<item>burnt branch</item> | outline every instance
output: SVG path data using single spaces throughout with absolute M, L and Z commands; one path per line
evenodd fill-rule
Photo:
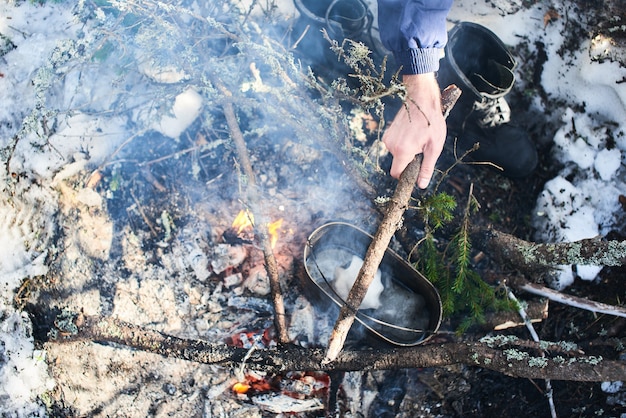
M 343 347 L 348 333 L 355 319 L 356 311 L 361 304 L 380 264 L 393 236 L 400 226 L 402 217 L 409 204 L 412 192 L 416 183 L 421 166 L 422 155 L 420 154 L 407 166 L 401 175 L 393 195 L 387 207 L 386 212 L 366 253 L 363 264 L 349 293 L 346 302 L 342 307 L 330 337 L 324 363 L 333 362 Z M 446 118 L 460 96 L 461 90 L 455 86 L 449 86 L 442 93 L 442 110 Z
M 324 349 L 303 348 L 292 345 L 284 345 L 277 349 L 257 349 L 250 354 L 250 350 L 199 340 L 184 339 L 106 317 L 81 315 L 71 318 L 57 318 L 55 333 L 58 337 L 51 343 L 67 343 L 83 341 L 102 343 L 113 343 L 167 357 L 232 368 L 238 368 L 245 359 L 247 367 L 271 373 L 279 373 L 289 371 L 351 371 L 384 370 L 426 367 L 437 367 L 460 364 L 488 369 L 516 378 L 544 379 L 593 382 L 602 381 L 626 381 L 626 363 L 589 356 L 582 356 L 577 349 L 571 350 L 563 348 L 554 357 L 541 357 L 540 349 L 550 349 L 551 345 L 519 340 L 514 337 L 496 337 L 475 342 L 433 344 L 407 348 L 359 351 L 344 351 L 331 363 L 324 363 Z
M 222 106 L 231 137 L 235 145 L 236 152 L 248 181 L 248 186 L 246 191 L 248 203 L 250 204 L 252 212 L 258 221 L 258 225 L 254 226 L 257 233 L 260 239 L 270 284 L 270 288 L 275 312 L 274 322 L 279 342 L 284 343 L 289 341 L 287 329 L 284 302 L 281 289 L 277 263 L 268 236 L 266 216 L 260 206 L 256 181 L 256 177 L 251 163 L 243 134 L 240 129 L 234 107 L 230 101 L 226 101 Z M 220 83 L 217 85 L 226 97 L 232 97 L 232 94 Z

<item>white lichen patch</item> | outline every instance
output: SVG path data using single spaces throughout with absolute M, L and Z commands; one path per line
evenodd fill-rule
M 525 352 L 520 351 L 516 349 L 505 349 L 504 353 L 508 361 L 514 360 L 521 361 L 525 360 L 525 359 L 529 358 L 529 354 Z
M 548 359 L 544 357 L 530 357 L 528 361 L 529 366 L 532 367 L 536 367 L 543 368 L 547 366 L 548 364 Z
M 491 348 L 495 348 L 504 346 L 518 342 L 519 338 L 515 336 L 508 335 L 498 335 L 494 336 L 486 336 L 480 339 L 479 341 L 485 344 Z

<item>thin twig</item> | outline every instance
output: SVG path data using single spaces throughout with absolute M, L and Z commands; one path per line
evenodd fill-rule
M 129 188 L 130 194 L 135 203 L 137 207 L 137 209 L 140 215 L 146 224 L 149 228 L 153 237 L 157 237 L 158 236 L 158 232 L 157 232 L 144 211 L 142 206 L 135 194 L 132 187 Z
M 455 162 L 449 167 L 444 171 L 442 173 L 439 177 L 439 179 L 434 188 L 435 191 L 439 190 L 439 188 L 445 179 L 450 177 L 448 175 L 458 164 L 462 163 L 466 156 L 475 151 L 479 149 L 479 144 L 477 143 L 473 145 L 473 147 L 467 150 L 459 157 L 457 155 L 456 144 L 456 140 L 455 138 L 454 151 Z
M 302 33 L 298 38 L 291 46 L 289 49 L 291 50 L 295 50 L 298 46 L 298 45 L 306 35 L 308 32 L 310 28 L 310 25 L 307 25 L 304 29 Z
M 518 313 L 523 320 L 532 337 L 535 342 L 539 343 L 540 341 L 539 337 L 535 330 L 533 325 L 525 310 L 519 301 L 510 289 L 507 289 L 508 296 L 516 305 L 518 309 Z M 555 408 L 553 396 L 553 391 L 551 383 L 551 380 L 546 378 L 545 381 L 546 391 L 546 395 L 547 396 L 552 418 L 557 418 L 556 410 Z M 546 351 L 542 350 L 542 356 L 545 357 L 545 352 Z
M 583 298 L 565 294 L 535 283 L 524 282 L 520 284 L 515 283 L 515 286 L 520 289 L 540 296 L 546 297 L 551 300 L 563 304 L 592 312 L 611 315 L 621 317 L 626 317 L 626 309 L 622 307 L 602 303 Z
M 156 189 L 160 192 L 163 193 L 167 192 L 167 188 L 152 174 L 149 167 L 143 167 L 140 171 L 140 172 L 144 178 L 146 180 Z
M 101 170 L 106 166 L 110 164 L 110 163 L 113 159 L 123 148 L 129 144 L 135 139 L 139 137 L 144 134 L 147 130 L 143 130 L 141 131 L 136 133 L 132 135 L 128 138 L 121 144 L 99 165 L 98 169 Z
M 245 380 L 245 366 L 246 362 L 250 357 L 256 348 L 256 343 L 253 343 L 244 357 L 241 362 L 240 368 L 236 371 L 236 376 L 239 382 L 241 382 Z
M 401 175 L 384 217 L 365 255 L 364 262 L 348 295 L 346 302 L 342 307 L 330 337 L 324 362 L 326 364 L 335 360 L 342 349 L 349 331 L 354 321 L 356 313 L 363 300 L 393 236 L 400 225 L 402 217 L 409 204 L 412 192 L 416 183 L 421 166 L 422 155 L 420 154 L 408 165 Z M 454 106 L 462 91 L 455 86 L 450 86 L 442 92 L 442 108 L 444 115 L 449 114 L 449 108 Z

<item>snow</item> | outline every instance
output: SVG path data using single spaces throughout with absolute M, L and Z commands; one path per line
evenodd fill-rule
M 34 350 L 29 322 L 27 315 L 14 312 L 3 320 L 0 329 L 0 358 L 5 359 L 0 370 L 0 380 L 2 384 L 2 392 L 0 392 L 0 399 L 3 403 L 4 413 L 11 411 L 10 407 L 18 407 L 22 412 L 31 414 L 43 413 L 43 408 L 33 403 L 33 394 L 40 393 L 44 390 L 52 390 L 54 386 L 54 381 L 48 377 L 45 359 L 45 351 Z
M 623 384 L 623 382 L 618 381 L 616 382 L 603 382 L 601 385 L 601 389 L 606 393 L 615 393 L 619 392 Z
M 193 123 L 200 114 L 202 106 L 202 98 L 197 92 L 190 88 L 177 96 L 171 111 L 172 115 L 164 115 L 160 121 L 154 125 L 154 129 L 162 133 L 166 136 L 176 139 Z
M 54 56 L 59 46 L 67 49 L 68 41 L 78 52 L 81 42 L 94 42 L 89 31 L 76 17 L 76 9 L 67 4 L 3 1 L 0 5 L 0 33 L 8 37 L 16 47 L 0 57 L 0 147 L 11 146 L 16 135 L 32 135 L 44 128 L 37 126 L 29 132 L 18 127 L 40 120 L 43 115 L 34 112 L 38 104 L 51 100 L 67 113 L 56 119 L 58 124 L 46 147 L 34 148 L 28 140 L 18 142 L 11 164 L 12 174 L 0 169 L 0 235 L 2 239 L 0 260 L 0 416 L 41 416 L 46 414 L 42 399 L 55 385 L 46 370 L 45 351 L 35 350 L 30 322 L 26 314 L 16 310 L 13 304 L 14 295 L 23 280 L 43 275 L 47 270 L 45 259 L 55 225 L 59 191 L 54 188 L 60 180 L 85 168 L 102 163 L 125 140 L 128 117 L 103 111 L 116 107 L 116 90 L 129 87 L 115 85 L 115 68 L 86 68 L 81 74 L 69 72 L 62 85 L 53 87 L 58 97 L 48 97 L 43 94 L 53 81 L 55 69 L 66 64 L 65 57 Z M 570 241 L 605 235 L 620 222 L 621 207 L 617 196 L 626 193 L 623 154 L 626 149 L 626 70 L 614 62 L 593 60 L 613 47 L 600 39 L 584 41 L 577 52 L 559 55 L 558 50 L 564 42 L 566 18 L 558 19 L 544 26 L 545 7 L 539 2 L 529 9 L 519 11 L 522 1 L 470 1 L 458 0 L 450 16 L 450 20 L 471 20 L 489 27 L 509 45 L 515 45 L 521 38 L 544 43 L 548 59 L 544 66 L 541 82 L 549 96 L 565 103 L 559 111 L 562 125 L 554 136 L 554 157 L 563 164 L 562 172 L 546 183 L 532 215 L 538 241 Z M 134 114 L 134 122 L 156 127 L 165 135 L 175 139 L 199 116 L 203 99 L 195 90 L 180 90 L 171 105 L 170 111 L 155 122 L 156 114 Z M 188 75 L 168 64 L 161 67 L 144 62 L 140 70 L 146 76 L 164 83 L 181 83 Z M 564 266 L 553 286 L 562 289 L 572 283 L 576 275 L 585 280 L 594 280 L 601 268 L 597 266 Z M 161 281 L 147 281 L 139 291 L 133 278 L 126 284 L 128 293 L 150 291 L 166 299 L 172 297 Z M 105 256 L 111 238 L 110 225 L 101 225 L 103 242 L 93 249 L 96 255 Z M 576 14 L 569 2 L 556 0 L 553 4 L 563 16 Z M 87 191 L 76 197 L 90 206 L 99 207 L 102 203 Z M 138 93 L 133 99 L 139 102 L 146 99 Z M 541 100 L 533 102 L 541 111 Z

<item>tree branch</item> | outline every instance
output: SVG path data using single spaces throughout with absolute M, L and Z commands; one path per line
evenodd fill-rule
M 507 264 L 517 268 L 526 273 L 542 272 L 558 266 L 574 264 L 581 265 L 616 266 L 626 265 L 626 241 L 608 241 L 597 239 L 586 239 L 574 242 L 558 243 L 545 243 L 545 244 L 529 242 L 508 234 L 490 228 L 475 232 L 473 241 L 477 247 L 490 254 L 502 264 Z
M 279 342 L 282 343 L 287 343 L 289 339 L 287 331 L 285 311 L 277 264 L 268 236 L 267 225 L 265 214 L 259 204 L 259 200 L 255 174 L 250 161 L 243 134 L 240 129 L 235 112 L 234 107 L 230 101 L 225 101 L 222 106 L 228 127 L 235 146 L 236 152 L 245 173 L 248 179 L 247 196 L 253 214 L 258 223 L 254 227 L 259 237 L 263 251 L 266 269 L 269 277 L 270 287 L 275 313 L 274 322 Z M 217 83 L 218 87 L 226 97 L 232 97 L 231 92 L 226 89 L 223 84 Z
M 573 264 L 586 265 L 617 266 L 626 265 L 626 241 L 605 241 L 598 239 L 586 239 L 574 242 L 540 244 L 526 241 L 505 233 L 490 228 L 486 230 L 480 230 L 473 233 L 473 240 L 477 247 L 493 256 L 502 265 L 510 265 L 526 275 L 534 275 L 544 273 L 558 266 Z M 622 317 L 626 317 L 626 308 L 603 303 L 562 293 L 541 285 L 529 282 L 522 277 L 511 277 L 509 281 L 511 285 L 519 289 L 541 296 L 546 297 L 553 301 L 589 311 Z
M 562 350 L 555 358 L 541 357 L 535 343 L 511 338 L 486 339 L 476 342 L 433 344 L 407 348 L 355 351 L 344 351 L 331 363 L 323 363 L 324 349 L 309 349 L 291 345 L 282 346 L 278 349 L 257 349 L 246 360 L 247 367 L 272 373 L 291 371 L 334 371 L 377 370 L 445 366 L 455 364 L 462 364 L 493 370 L 512 377 L 524 378 L 578 381 L 626 381 L 626 362 L 604 360 L 598 357 L 580 357 L 578 351 L 569 352 Z M 58 317 L 55 322 L 57 326 L 55 343 L 66 343 L 84 341 L 119 344 L 128 347 L 161 355 L 170 358 L 176 358 L 206 364 L 211 364 L 234 368 L 240 365 L 250 350 L 207 341 L 184 339 L 147 329 L 108 317 L 78 315 L 70 317 Z
M 626 309 L 622 307 L 607 304 L 563 293 L 538 284 L 532 283 L 519 279 L 514 279 L 511 284 L 521 290 L 544 297 L 556 302 L 581 309 L 597 313 L 611 315 L 621 317 L 626 317 Z

